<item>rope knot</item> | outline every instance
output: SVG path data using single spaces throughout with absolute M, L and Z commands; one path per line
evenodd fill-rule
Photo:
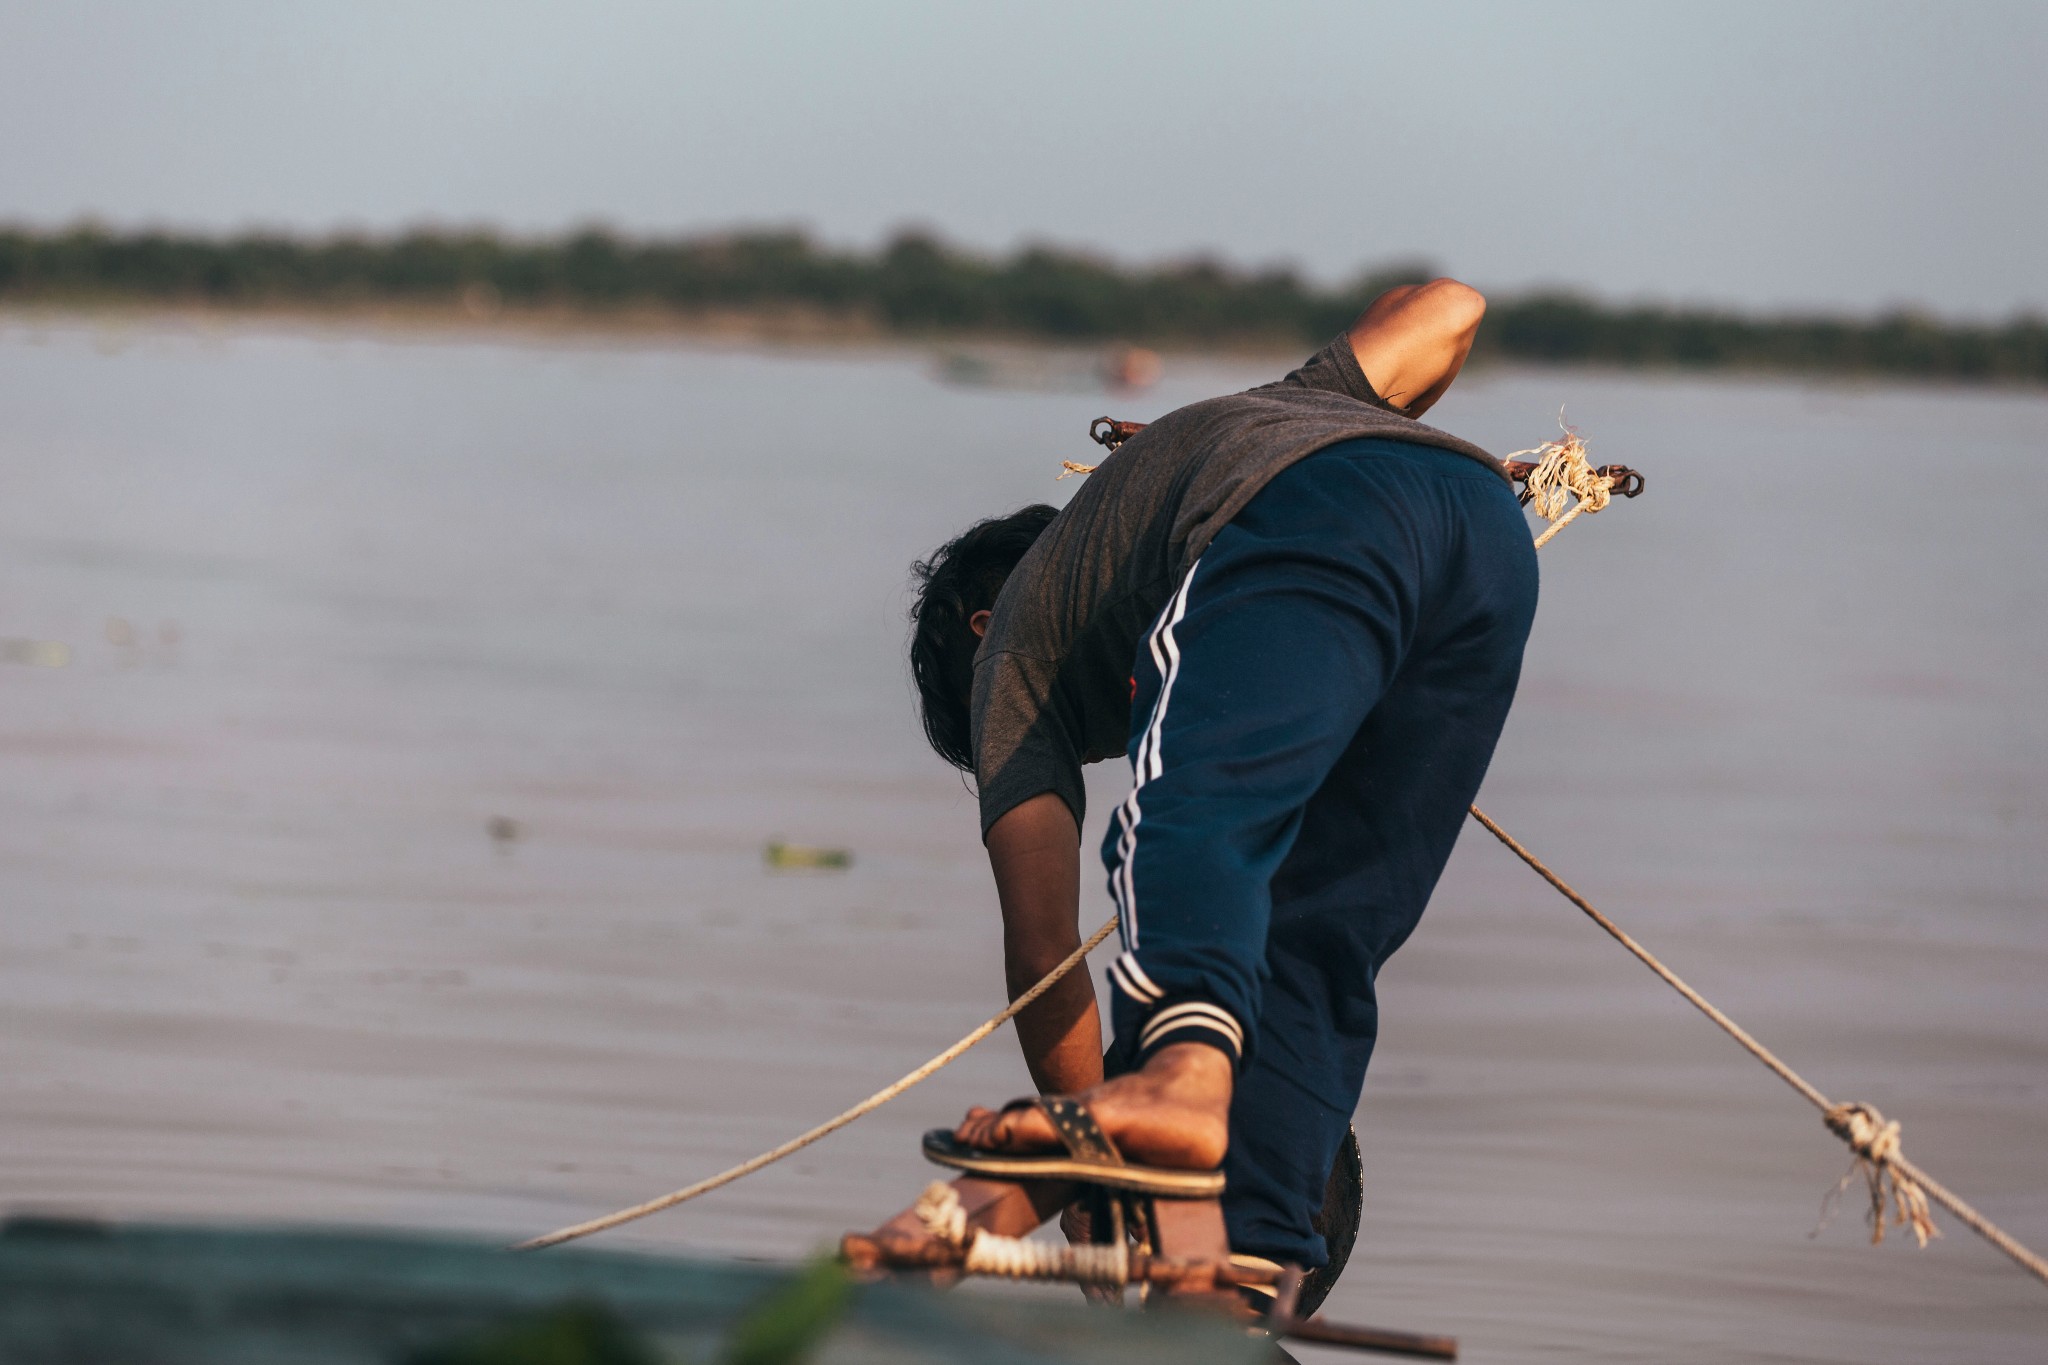
M 1901 1128 L 1897 1121 L 1887 1121 L 1874 1107 L 1858 1103 L 1836 1104 L 1825 1113 L 1824 1120 L 1829 1129 L 1848 1144 L 1860 1159 L 1881 1164 L 1897 1153 Z
M 955 1190 L 949 1184 L 934 1181 L 925 1188 L 913 1208 L 928 1234 L 963 1255 L 961 1266 L 967 1273 L 1018 1279 L 1067 1280 L 1086 1285 L 1120 1287 L 1129 1282 L 1132 1268 L 1126 1244 L 1065 1246 L 997 1235 L 984 1230 L 969 1231 L 967 1215 Z
M 1824 1219 L 1844 1190 L 1860 1173 L 1866 1182 L 1870 1199 L 1868 1214 L 1873 1244 L 1881 1244 L 1888 1222 L 1909 1227 L 1921 1248 L 1940 1233 L 1933 1223 L 1926 1196 L 1917 1181 L 1897 1165 L 1902 1158 L 1899 1122 L 1886 1120 L 1876 1107 L 1854 1102 L 1833 1105 L 1823 1113 L 1825 1126 L 1848 1145 L 1854 1155 L 1853 1165 L 1823 1203 Z
M 913 1208 L 929 1235 L 956 1249 L 962 1248 L 967 1240 L 967 1215 L 956 1193 L 950 1185 L 942 1182 L 933 1182 L 925 1188 Z
M 1534 457 L 1536 466 L 1525 479 L 1526 502 L 1551 525 L 1536 542 L 1539 548 L 1564 525 L 1582 513 L 1593 514 L 1605 509 L 1612 497 L 1611 479 L 1590 465 L 1584 441 L 1575 428 L 1565 423 L 1561 410 L 1559 420 L 1565 439 L 1546 442 L 1532 449 L 1515 452 L 1511 458 Z

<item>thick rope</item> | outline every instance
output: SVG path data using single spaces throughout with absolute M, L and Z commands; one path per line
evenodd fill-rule
M 1017 1279 L 1070 1281 L 1086 1285 L 1116 1288 L 1126 1285 L 1130 1278 L 1129 1248 L 1127 1243 L 1066 1245 L 1033 1241 L 968 1228 L 966 1212 L 951 1184 L 932 1182 L 913 1207 L 929 1235 L 963 1254 L 962 1267 L 967 1273 Z
M 1899 1222 L 1909 1225 L 1923 1246 L 1934 1230 L 1925 1205 L 1930 1197 L 2036 1277 L 2048 1284 L 2048 1263 L 1908 1160 L 1899 1149 L 1899 1124 L 1886 1121 L 1873 1107 L 1857 1104 L 1836 1104 L 1657 959 L 1474 805 L 1469 812 L 1484 828 L 1619 943 L 1821 1112 L 1827 1127 L 1850 1146 L 1856 1163 L 1849 1175 L 1863 1174 L 1869 1185 L 1873 1242 L 1881 1241 L 1886 1220 L 1887 1191 Z
M 967 1214 L 956 1192 L 950 1184 L 935 1181 L 928 1185 L 912 1208 L 929 1236 L 951 1247 L 958 1248 L 965 1244 L 968 1234 Z
M 624 1224 L 691 1200 L 749 1175 L 811 1145 L 887 1103 L 944 1068 L 1021 1012 L 1069 973 L 1117 927 L 1113 916 L 1057 966 L 1007 1007 L 941 1053 L 888 1086 L 831 1119 L 774 1148 L 718 1174 L 645 1203 L 515 1244 L 514 1250 L 534 1250 L 565 1242 Z
M 962 1269 L 971 1274 L 1029 1280 L 1055 1280 L 1096 1287 L 1119 1288 L 1129 1283 L 1128 1244 L 1060 1244 L 1007 1237 L 983 1231 L 977 1233 L 967 1248 Z
M 1534 543 L 1538 550 L 1582 513 L 1593 514 L 1605 509 L 1611 498 L 1611 479 L 1593 468 L 1586 458 L 1586 446 L 1576 430 L 1563 422 L 1562 410 L 1558 421 L 1565 434 L 1563 441 L 1550 441 L 1528 450 L 1514 452 L 1510 460 L 1533 455 L 1536 465 L 1525 481 L 1528 504 L 1550 524 Z

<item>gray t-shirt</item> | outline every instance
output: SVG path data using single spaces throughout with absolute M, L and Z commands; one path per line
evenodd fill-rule
M 1019 803 L 1047 791 L 1058 793 L 1080 823 L 1085 803 L 1081 766 L 1123 753 L 1128 733 L 1132 665 L 1141 638 L 1211 539 L 1279 472 L 1317 451 L 1352 438 L 1381 437 L 1438 446 L 1473 458 L 1507 479 L 1506 468 L 1484 450 L 1391 410 L 1363 374 L 1347 337 L 1341 336 L 1283 379 L 1247 391 L 1187 405 L 1146 426 L 1105 459 L 1022 559 L 999 595 L 974 665 L 971 716 L 983 831 Z

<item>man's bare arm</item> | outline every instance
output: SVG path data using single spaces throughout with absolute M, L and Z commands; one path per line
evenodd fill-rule
M 1361 368 L 1381 397 L 1408 415 L 1417 417 L 1437 400 L 1457 376 L 1469 354 L 1486 307 L 1478 291 L 1447 277 L 1419 285 L 1398 286 L 1377 297 L 1347 333 Z
M 1003 920 L 1006 975 L 1010 999 L 1022 994 L 1078 947 L 1079 856 L 1078 829 L 1064 800 L 1047 792 L 1026 801 L 1000 817 L 988 831 L 987 848 L 998 891 Z M 1086 968 L 1077 968 L 1016 1018 L 1017 1031 L 1029 1072 L 1041 1093 L 1071 1093 L 1094 1086 L 1102 1080 L 1102 1038 L 1093 986 Z

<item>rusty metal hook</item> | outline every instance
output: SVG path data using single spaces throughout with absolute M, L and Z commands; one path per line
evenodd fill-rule
M 1090 438 L 1107 449 L 1114 450 L 1144 427 L 1145 423 L 1119 420 L 1104 416 L 1091 421 L 1089 432 Z
M 1597 468 L 1596 473 L 1608 479 L 1612 495 L 1632 499 L 1640 495 L 1644 488 L 1644 476 L 1639 472 L 1625 465 L 1608 465 Z

